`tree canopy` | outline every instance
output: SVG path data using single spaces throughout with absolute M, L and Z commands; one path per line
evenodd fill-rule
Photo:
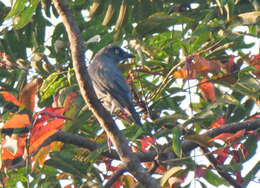
M 260 102 L 260 3 L 256 0 L 136 0 L 78 0 L 74 1 L 56 0 L 19 0 L 8 3 L 0 0 L 0 74 L 1 164 L 0 183 L 2 187 L 115 187 L 191 187 L 196 183 L 196 187 L 216 187 L 220 186 L 247 187 L 259 183 L 260 161 L 253 161 L 259 152 Z M 95 96 L 89 82 L 86 67 L 95 53 L 103 47 L 111 43 L 124 47 L 136 56 L 133 60 L 119 65 L 132 91 L 135 105 L 144 125 L 143 130 L 134 124 L 130 117 L 120 114 L 113 118 L 104 110 Z M 244 164 L 251 160 L 250 168 Z

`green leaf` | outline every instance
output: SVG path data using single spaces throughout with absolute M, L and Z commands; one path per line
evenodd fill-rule
M 175 25 L 180 24 L 188 23 L 193 21 L 193 19 L 185 16 L 179 16 L 181 15 L 175 16 L 160 16 L 154 15 L 156 16 L 150 16 L 148 19 L 141 23 L 137 25 L 136 30 L 137 33 L 143 36 L 146 35 L 154 33 L 168 31 L 168 27 Z
M 181 141 L 182 131 L 180 127 L 178 126 L 177 126 L 173 128 L 173 133 L 172 144 L 172 148 L 176 155 L 181 158 L 182 156 L 182 148 Z
M 18 15 L 23 11 L 26 6 L 25 7 L 26 2 L 30 2 L 27 0 L 17 0 L 19 1 L 15 1 L 15 3 L 12 8 L 11 10 L 5 18 L 5 20 L 6 20 L 14 16 Z
M 68 85 L 68 83 L 67 79 L 60 74 L 55 72 L 50 75 L 49 76 L 49 77 L 45 79 L 40 89 L 40 95 L 41 95 L 39 103 L 41 104 L 42 103 L 47 99 L 50 97 L 54 96 L 59 90 L 67 85 Z
M 207 169 L 205 172 L 205 173 L 203 177 L 203 178 L 211 184 L 215 186 L 218 186 L 223 184 L 224 183 L 226 185 L 228 185 L 226 181 L 222 178 L 221 178 L 217 175 L 211 170 Z
M 39 0 L 31 0 L 29 6 L 25 8 L 23 12 L 22 11 L 20 15 L 17 16 L 20 16 L 16 18 L 19 20 L 15 23 L 14 24 L 14 28 L 16 29 L 20 29 L 26 25 L 30 22 L 33 15 L 36 9 L 39 2 Z

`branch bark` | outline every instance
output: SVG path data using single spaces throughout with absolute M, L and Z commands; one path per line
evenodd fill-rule
M 71 144 L 75 145 L 79 147 L 85 148 L 91 151 L 92 151 L 100 147 L 100 145 L 83 137 L 78 135 L 74 135 L 70 133 L 62 131 L 60 131 L 55 134 L 47 139 L 44 144 L 43 146 L 47 145 L 54 141 L 60 141 L 67 144 Z M 212 138 L 222 133 L 234 133 L 240 130 L 244 129 L 248 131 L 256 130 L 260 128 L 260 120 L 253 120 L 249 121 L 243 121 L 245 122 L 227 124 L 223 126 L 207 131 L 205 134 Z M 135 152 L 134 154 L 138 157 L 141 162 L 149 162 L 154 161 L 156 156 L 157 156 L 157 152 L 155 151 L 151 151 L 149 152 Z M 182 146 L 182 150 L 188 153 L 199 145 L 191 141 L 185 140 Z M 112 159 L 119 159 L 119 157 L 116 151 L 112 149 L 110 152 L 104 152 L 101 154 Z M 169 160 L 168 156 L 174 157 L 173 156 L 171 152 L 168 152 L 160 154 L 166 156 L 164 160 Z M 161 156 L 159 160 L 163 161 L 162 157 Z
M 121 161 L 125 163 L 128 170 L 136 179 L 146 187 L 156 188 L 160 187 L 159 183 L 154 180 L 150 175 L 142 166 L 138 158 L 132 152 L 129 146 L 128 147 L 128 142 L 118 128 L 109 113 L 105 111 L 105 110 L 95 95 L 87 70 L 85 63 L 85 51 L 82 37 L 81 37 L 79 29 L 72 16 L 67 5 L 65 4 L 63 0 L 53 0 L 54 5 L 61 18 L 67 32 L 70 44 L 70 47 L 73 65 L 78 83 L 80 88 L 81 94 L 85 101 L 88 105 L 111 141 L 116 149 Z
M 226 171 L 220 167 L 221 165 L 217 159 L 211 154 L 204 155 L 206 156 L 206 157 L 210 162 L 214 168 L 215 168 L 219 175 L 229 182 L 230 184 L 236 188 L 242 188 L 242 185 L 238 182 Z M 202 151 L 205 153 L 209 153 L 209 150 L 205 147 L 201 147 Z

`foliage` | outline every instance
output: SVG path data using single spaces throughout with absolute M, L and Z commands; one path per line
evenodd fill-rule
M 193 182 L 186 176 L 194 171 L 197 183 L 206 188 L 208 184 L 215 186 L 230 184 L 208 163 L 198 164 L 190 154 L 182 151 L 181 143 L 185 140 L 190 140 L 209 150 L 219 162 L 219 168 L 224 169 L 245 187 L 254 179 L 259 169 L 259 162 L 242 178 L 241 173 L 244 163 L 256 155 L 259 132 L 242 130 L 232 133 L 223 133 L 213 138 L 200 135 L 201 133 L 226 124 L 259 118 L 260 98 L 259 80 L 260 76 L 260 52 L 253 54 L 249 52 L 255 43 L 247 43 L 248 35 L 259 40 L 260 31 L 259 26 L 260 6 L 257 0 L 236 1 L 232 0 L 190 0 L 186 1 L 176 0 L 138 0 L 110 0 L 105 1 L 89 0 L 67 1 L 86 43 L 86 48 L 95 53 L 101 48 L 111 43 L 127 46 L 136 56 L 135 60 L 121 66 L 134 95 L 135 101 L 147 131 L 140 133 L 135 125 L 125 117 L 120 117 L 124 126 L 123 133 L 133 142 L 132 151 L 152 152 L 171 152 L 172 158 L 160 161 L 155 168 L 153 160 L 142 164 L 154 174 L 159 174 L 158 181 L 163 187 L 188 186 Z M 90 187 L 99 186 L 115 172 L 120 170 L 120 165 L 112 158 L 104 157 L 103 152 L 108 150 L 106 137 L 89 109 L 85 107 L 84 102 L 80 95 L 71 61 L 67 35 L 63 25 L 57 20 L 58 14 L 50 0 L 18 0 L 11 7 L 0 2 L 0 19 L 1 23 L 0 44 L 0 63 L 1 145 L 1 184 L 7 187 L 14 187 L 19 181 L 23 186 L 48 187 L 63 187 L 62 180 L 72 180 L 66 187 Z M 75 145 L 70 145 L 59 142 L 47 142 L 60 130 L 84 137 L 98 144 L 101 148 L 85 150 Z M 124 174 L 114 183 L 113 187 L 131 187 L 139 183 L 130 175 Z M 237 31 L 237 26 L 243 26 L 246 32 Z M 28 181 L 28 173 L 32 180 Z M 101 165 L 106 166 L 100 171 Z M 93 40 L 100 38 L 99 42 Z

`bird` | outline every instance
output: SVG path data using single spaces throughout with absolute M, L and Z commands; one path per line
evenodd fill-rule
M 87 69 L 95 92 L 98 98 L 106 110 L 113 115 L 119 112 L 125 112 L 132 117 L 134 121 L 137 125 L 142 126 L 141 120 L 139 115 L 135 109 L 132 97 L 132 93 L 127 83 L 117 65 L 125 61 L 130 58 L 134 58 L 134 55 L 127 52 L 120 47 L 112 44 L 110 44 L 97 52 Z

